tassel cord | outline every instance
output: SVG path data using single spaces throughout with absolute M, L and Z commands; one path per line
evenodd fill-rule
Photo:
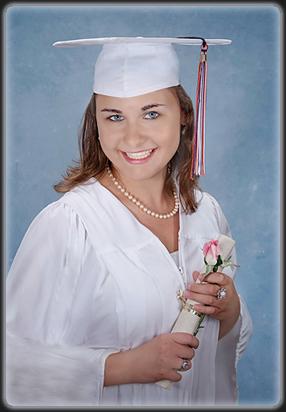
M 204 40 L 201 47 L 200 60 L 198 70 L 197 86 L 196 97 L 196 112 L 194 133 L 193 140 L 193 148 L 191 170 L 191 177 L 201 175 L 205 175 L 205 122 L 207 87 L 207 74 L 208 70 L 207 63 L 207 52 L 208 46 Z

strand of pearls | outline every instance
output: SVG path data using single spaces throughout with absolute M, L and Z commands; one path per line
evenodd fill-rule
M 106 169 L 106 170 L 113 183 L 119 191 L 120 191 L 142 211 L 153 217 L 160 219 L 165 219 L 170 218 L 176 214 L 178 212 L 179 208 L 179 200 L 174 187 L 173 193 L 175 205 L 171 212 L 164 214 L 157 213 L 153 211 L 152 211 L 130 193 L 119 183 L 112 173 L 108 165 Z

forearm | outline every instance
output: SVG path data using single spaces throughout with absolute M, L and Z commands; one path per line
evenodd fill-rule
M 236 323 L 239 317 L 240 313 L 240 302 L 237 298 L 233 306 L 233 310 L 231 314 L 226 318 L 220 321 L 219 335 L 218 339 L 220 339 L 226 335 L 233 327 Z

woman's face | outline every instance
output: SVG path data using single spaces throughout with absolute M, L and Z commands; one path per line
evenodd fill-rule
M 96 116 L 100 142 L 103 151 L 118 172 L 122 175 L 135 180 L 147 179 L 165 171 L 165 167 L 176 152 L 179 145 L 180 135 L 181 112 L 178 99 L 175 90 L 171 88 L 167 88 L 136 97 L 122 98 L 100 95 L 96 95 Z

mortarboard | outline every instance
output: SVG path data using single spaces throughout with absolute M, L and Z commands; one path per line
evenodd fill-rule
M 198 175 L 205 175 L 205 123 L 207 80 L 207 51 L 209 45 L 226 45 L 231 44 L 231 40 L 225 39 L 206 39 L 199 37 L 111 37 L 107 38 L 95 38 L 58 41 L 52 44 L 56 47 L 69 47 L 99 45 L 103 45 L 95 64 L 93 89 L 95 93 L 116 97 L 132 97 L 180 84 L 179 61 L 172 44 L 185 45 L 197 45 L 201 47 L 196 94 L 194 135 L 193 140 L 193 155 L 191 169 L 191 177 Z

